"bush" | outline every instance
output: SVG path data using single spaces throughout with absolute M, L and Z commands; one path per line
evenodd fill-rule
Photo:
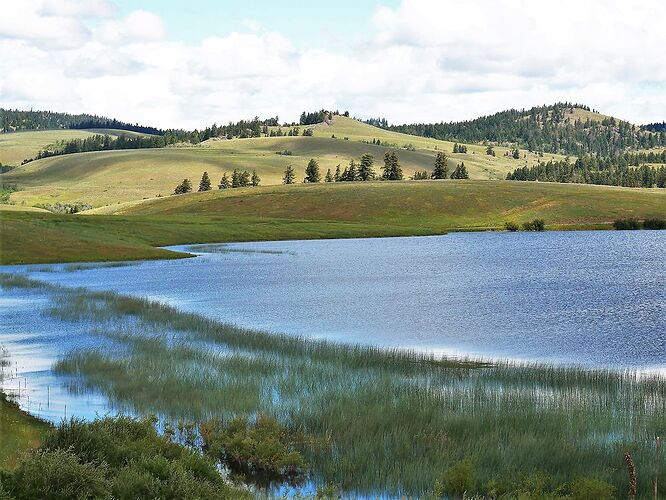
M 613 225 L 616 230 L 636 230 L 640 229 L 640 222 L 635 218 L 629 218 L 627 219 L 619 219 L 614 221 Z
M 200 426 L 200 430 L 206 452 L 211 456 L 220 460 L 233 471 L 244 474 L 253 480 L 262 482 L 275 480 L 296 479 L 304 474 L 306 466 L 304 458 L 294 447 L 287 429 L 271 417 L 260 415 L 253 421 L 243 416 L 234 418 L 227 425 L 221 421 L 211 421 Z
M 505 222 L 505 228 L 506 230 L 511 232 L 515 232 L 519 230 L 519 226 L 517 223 L 509 221 Z
M 535 220 L 523 223 L 523 229 L 526 231 L 544 231 L 545 229 L 545 221 L 542 219 L 533 219 Z
M 81 499 L 104 498 L 111 498 L 108 481 L 105 476 L 106 468 L 90 463 L 84 463 L 73 453 L 63 450 L 39 450 L 22 461 L 9 480 L 8 491 L 11 496 L 18 498 L 60 499 L 64 498 Z
M 643 225 L 644 229 L 657 230 L 662 230 L 666 229 L 666 219 L 650 218 L 644 220 Z
M 608 500 L 614 498 L 615 488 L 606 482 L 598 479 L 581 477 L 575 480 L 571 485 L 571 498 L 574 500 Z
M 453 465 L 435 484 L 434 491 L 434 495 L 439 498 L 446 496 L 444 495 L 462 496 L 473 491 L 475 487 L 476 479 L 475 469 L 470 461 L 464 460 Z
M 227 485 L 212 461 L 199 453 L 173 442 L 165 435 L 159 435 L 154 427 L 155 420 L 138 420 L 126 417 L 100 419 L 90 423 L 75 419 L 65 422 L 46 436 L 40 449 L 24 459 L 13 473 L 5 473 L 2 482 L 10 498 L 175 498 L 215 499 L 220 498 L 250 498 L 249 493 L 234 489 Z

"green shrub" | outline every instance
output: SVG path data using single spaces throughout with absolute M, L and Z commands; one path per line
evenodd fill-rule
M 526 231 L 544 231 L 545 229 L 545 221 L 542 219 L 533 219 L 535 220 L 523 223 L 523 229 Z
M 614 498 L 615 488 L 606 482 L 598 479 L 581 477 L 575 480 L 571 485 L 571 496 L 572 500 L 609 500 Z
M 519 226 L 517 223 L 509 221 L 505 222 L 505 228 L 506 230 L 511 232 L 515 232 L 519 230 Z
M 627 219 L 618 219 L 614 221 L 613 225 L 616 230 L 635 230 L 640 229 L 640 222 L 635 218 L 629 218 Z
M 476 479 L 476 475 L 473 464 L 469 460 L 464 460 L 457 463 L 447 470 L 444 474 L 435 484 L 434 493 L 437 498 L 445 497 L 445 495 L 462 496 L 473 491 L 475 487 Z
M 299 478 L 305 471 L 306 465 L 303 456 L 294 448 L 287 429 L 271 417 L 260 415 L 252 421 L 248 418 L 240 416 L 233 419 L 227 424 L 220 421 L 211 421 L 201 425 L 200 430 L 204 444 L 204 448 L 208 454 L 221 461 L 234 471 L 242 473 L 255 481 L 266 481 Z
M 38 450 L 24 459 L 13 473 L 10 480 L 9 493 L 17 499 L 33 499 L 54 500 L 66 498 L 76 499 L 111 498 L 106 477 L 106 468 L 92 463 L 84 463 L 73 453 L 63 450 Z
M 666 219 L 653 218 L 649 218 L 644 220 L 643 225 L 644 229 L 658 230 L 662 230 L 666 229 Z

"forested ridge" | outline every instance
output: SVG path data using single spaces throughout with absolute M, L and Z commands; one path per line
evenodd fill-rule
M 581 104 L 557 103 L 553 105 L 534 107 L 528 110 L 519 110 L 513 109 L 467 121 L 444 123 L 420 123 L 397 125 L 388 125 L 385 119 L 379 118 L 367 120 L 370 124 L 394 131 L 443 140 L 453 140 L 471 143 L 487 142 L 496 144 L 515 145 L 535 152 L 558 153 L 575 155 L 596 154 L 611 156 L 629 149 L 640 149 L 666 146 L 666 131 L 659 123 L 642 127 L 611 117 L 590 117 L 589 113 L 580 113 L 585 119 L 576 118 L 575 110 L 591 112 L 589 107 Z

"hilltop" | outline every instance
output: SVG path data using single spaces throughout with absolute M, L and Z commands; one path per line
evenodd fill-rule
M 513 109 L 467 121 L 443 123 L 419 123 L 388 126 L 386 120 L 372 120 L 390 130 L 443 140 L 455 140 L 469 142 L 488 142 L 505 145 L 514 145 L 534 151 L 575 155 L 590 154 L 599 154 L 603 156 L 615 155 L 628 149 L 649 149 L 666 145 L 666 132 L 646 129 L 622 120 L 596 112 L 583 104 L 557 103 L 552 105 L 520 110 Z

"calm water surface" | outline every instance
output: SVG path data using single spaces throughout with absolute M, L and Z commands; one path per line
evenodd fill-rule
M 146 262 L 126 267 L 65 271 L 65 266 L 51 266 L 59 272 L 44 272 L 44 266 L 4 266 L 0 272 L 26 271 L 35 278 L 68 286 L 81 286 L 95 290 L 107 290 L 159 300 L 184 310 L 248 327 L 306 337 L 390 347 L 409 348 L 477 357 L 505 358 L 613 368 L 660 369 L 666 368 L 666 233 L 654 231 L 610 232 L 460 233 L 437 237 L 269 242 L 173 248 L 201 253 L 194 259 Z M 27 384 L 49 383 L 51 362 L 74 346 L 97 342 L 83 329 L 73 332 L 39 311 L 46 300 L 34 291 L 5 290 L 0 305 L 0 343 L 9 349 L 17 375 L 27 377 Z M 106 407 L 101 400 L 86 399 L 87 413 Z

